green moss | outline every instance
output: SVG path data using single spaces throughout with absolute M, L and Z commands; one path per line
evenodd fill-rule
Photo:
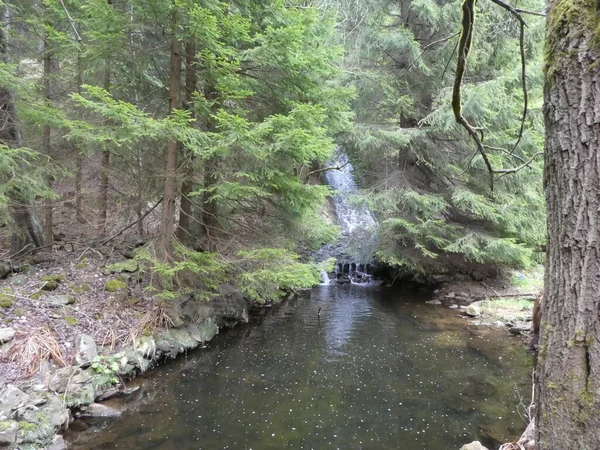
M 11 428 L 14 422 L 10 421 L 0 421 L 0 432 L 3 432 L 10 428 Z
M 87 258 L 85 258 L 83 259 L 74 266 L 78 269 L 82 269 L 87 267 L 89 263 L 88 262 Z
M 11 296 L 7 294 L 0 294 L 0 308 L 8 308 L 14 305 L 14 298 Z
M 65 322 L 70 326 L 75 326 L 79 323 L 78 322 L 75 318 L 70 316 L 66 316 L 65 318 Z
M 30 299 L 34 300 L 38 300 L 42 295 L 42 293 L 41 292 L 37 292 L 35 293 L 30 296 Z
M 565 39 L 576 39 L 583 35 L 586 31 L 592 31 L 592 44 L 595 48 L 600 46 L 600 17 L 597 0 L 557 0 L 554 4 L 550 12 L 547 22 L 546 50 L 545 54 L 546 64 L 546 73 L 547 77 L 551 77 L 556 71 L 556 65 L 559 56 L 570 56 L 561 51 L 561 42 Z
M 22 421 L 18 423 L 19 429 L 19 431 L 25 431 L 23 432 L 30 431 L 34 431 L 37 429 L 37 425 L 34 424 L 29 422 Z
M 59 284 L 62 280 L 62 276 L 56 274 L 54 275 L 42 276 L 40 280 L 45 281 L 45 285 L 42 288 L 43 290 L 50 291 L 56 290 Z
M 119 280 L 113 279 L 111 280 L 107 280 L 105 284 L 104 288 L 106 292 L 117 292 L 126 288 L 127 288 L 127 283 L 124 282 Z
M 112 273 L 116 273 L 127 272 L 132 273 L 138 270 L 139 266 L 138 265 L 138 261 L 132 259 L 117 263 L 106 266 L 106 269 Z

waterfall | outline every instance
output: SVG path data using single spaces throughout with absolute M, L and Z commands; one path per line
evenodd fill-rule
M 330 282 L 363 284 L 372 282 L 373 255 L 377 241 L 377 220 L 367 205 L 352 201 L 352 195 L 357 193 L 358 189 L 353 173 L 354 169 L 347 155 L 338 148 L 328 163 L 328 166 L 341 168 L 337 170 L 329 170 L 325 172 L 325 178 L 327 183 L 335 192 L 332 200 L 337 221 L 341 229 L 341 234 L 337 242 L 326 245 L 316 253 L 317 259 L 322 260 L 332 257 L 336 259 L 335 272 L 327 275 Z

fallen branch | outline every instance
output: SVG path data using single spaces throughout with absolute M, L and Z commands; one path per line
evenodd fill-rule
M 148 215 L 162 202 L 163 198 L 161 197 L 148 211 L 128 225 L 120 230 L 116 233 L 108 238 L 104 240 L 99 244 L 104 245 L 117 237 L 125 231 L 133 226 L 137 223 L 142 220 Z

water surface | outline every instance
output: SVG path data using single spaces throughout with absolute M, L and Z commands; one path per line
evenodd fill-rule
M 492 448 L 501 440 L 515 438 L 526 426 L 519 414 L 519 403 L 529 403 L 532 358 L 517 340 L 508 336 L 505 331 L 475 327 L 452 310 L 424 304 L 425 298 L 384 288 L 368 288 L 352 286 L 323 286 L 271 310 L 246 325 L 220 335 L 207 347 L 166 365 L 134 381 L 142 387 L 135 396 L 119 406 L 126 409 L 119 420 L 79 432 L 69 431 L 68 440 L 77 449 L 356 449 L 449 450 L 476 439 Z

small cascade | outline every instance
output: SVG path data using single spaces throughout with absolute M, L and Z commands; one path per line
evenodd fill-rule
M 337 170 L 330 170 L 325 173 L 325 178 L 328 184 L 336 193 L 333 197 L 333 204 L 338 223 L 341 228 L 341 234 L 338 240 L 321 248 L 315 256 L 320 261 L 333 257 L 336 261 L 335 271 L 327 275 L 328 280 L 327 284 L 334 282 L 341 284 L 373 284 L 373 255 L 377 241 L 377 220 L 367 205 L 357 203 L 352 201 L 352 195 L 357 193 L 358 189 L 353 173 L 354 169 L 347 155 L 338 148 L 329 162 L 329 166 L 341 168 Z
M 331 281 L 328 274 L 325 270 L 321 270 L 320 273 L 321 273 L 322 285 L 327 285 L 331 283 Z

